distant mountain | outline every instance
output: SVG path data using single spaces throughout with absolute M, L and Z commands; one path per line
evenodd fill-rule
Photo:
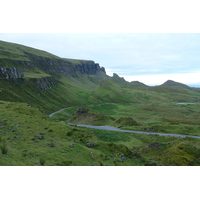
M 132 81 L 131 84 L 132 86 L 141 87 L 148 87 L 148 86 L 141 82 L 137 81 Z
M 118 74 L 114 73 L 113 72 L 113 77 L 111 77 L 112 81 L 113 81 L 117 84 L 123 86 L 128 86 L 130 83 L 125 80 L 124 78 L 119 76 Z
M 190 87 L 184 84 L 177 82 L 176 82 L 172 80 L 169 80 L 167 81 L 160 86 L 177 86 L 187 88 L 189 89 Z

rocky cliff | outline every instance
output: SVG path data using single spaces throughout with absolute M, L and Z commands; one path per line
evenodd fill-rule
M 0 79 L 10 79 L 14 80 L 15 83 L 26 83 L 26 81 L 19 81 L 16 79 L 20 79 L 24 78 L 24 73 L 22 69 L 18 68 L 2 68 L 1 66 L 0 71 Z M 53 77 L 46 77 L 42 78 L 34 78 L 33 81 L 36 86 L 43 90 L 49 89 L 50 88 L 58 84 L 58 81 Z
M 0 41 L 0 68 L 6 68 L 6 70 L 2 69 L 1 72 L 1 76 L 7 79 L 14 78 L 23 77 L 22 70 L 24 70 L 26 72 L 35 72 L 42 71 L 48 74 L 57 78 L 64 76 L 78 77 L 82 74 L 90 75 L 94 75 L 99 74 L 106 75 L 105 68 L 100 66 L 93 61 L 85 60 L 81 60 L 61 58 L 47 52 L 17 44 Z M 20 68 L 21 70 L 17 70 Z
M 58 83 L 58 81 L 53 77 L 43 77 L 45 78 L 35 79 L 34 82 L 37 86 L 38 87 L 43 90 L 45 90 L 49 89 L 53 86 L 57 85 Z
M 67 59 L 56 56 L 47 52 L 17 44 L 0 41 L 0 79 L 3 81 L 13 82 L 13 83 L 18 84 L 24 83 L 25 84 L 30 82 L 35 84 L 39 89 L 45 90 L 50 88 L 56 85 L 61 82 L 61 78 L 65 77 L 66 78 L 70 77 L 77 78 L 84 76 L 89 82 L 98 83 L 101 78 L 107 77 L 104 67 L 100 67 L 98 64 L 93 61 L 85 60 Z M 91 76 L 89 75 L 97 75 L 96 78 Z
M 18 68 L 6 68 L 0 67 L 0 79 L 15 79 L 24 78 L 24 73 L 22 69 Z
M 60 75 L 71 76 L 75 77 L 79 74 L 78 73 L 90 75 L 94 75 L 100 72 L 106 73 L 104 67 L 100 67 L 99 64 L 98 64 L 93 61 L 86 61 L 78 60 L 74 62 L 66 59 L 61 59 L 49 58 L 36 55 L 28 53 L 25 54 L 30 58 L 31 62 L 16 61 L 18 62 L 16 64 L 25 66 L 30 67 L 37 67 L 48 73 Z
M 94 63 L 93 61 L 80 61 L 80 64 L 75 65 L 76 70 L 77 70 L 83 74 L 93 75 L 100 71 L 105 72 L 103 73 L 107 73 L 105 71 L 105 68 L 104 67 L 100 67 L 98 63 Z

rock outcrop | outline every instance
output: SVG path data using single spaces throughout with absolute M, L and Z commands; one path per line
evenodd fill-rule
M 43 90 L 45 90 L 49 89 L 53 86 L 57 85 L 58 83 L 58 81 L 53 77 L 43 77 L 45 78 L 35 79 L 35 83 L 37 86 L 38 87 Z
M 0 79 L 15 79 L 24 78 L 24 73 L 22 69 L 18 68 L 5 68 L 1 67 L 0 70 Z
M 77 70 L 83 74 L 93 75 L 97 73 L 99 71 L 101 71 L 105 73 L 105 68 L 103 67 L 101 68 L 98 63 L 94 63 L 93 61 L 80 61 L 80 64 L 75 65 L 76 70 Z
M 93 61 L 82 61 L 80 60 L 76 62 L 70 62 L 69 60 L 59 59 L 55 59 L 44 57 L 39 56 L 27 53 L 26 54 L 32 61 L 32 63 L 29 62 L 28 65 L 38 67 L 45 71 L 49 73 L 68 76 L 77 76 L 77 73 L 92 75 L 94 75 L 100 72 L 106 73 L 105 69 L 104 67 L 100 67 L 98 63 L 96 63 Z M 26 64 L 27 63 L 23 63 L 22 65 Z

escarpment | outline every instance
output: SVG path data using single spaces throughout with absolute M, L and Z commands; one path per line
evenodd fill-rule
M 35 82 L 36 86 L 43 90 L 45 90 L 49 89 L 53 86 L 55 86 L 59 83 L 58 82 L 54 77 L 46 77 L 39 79 L 35 79 L 34 84 Z
M 28 64 L 28 66 L 32 66 L 37 67 L 44 71 L 48 73 L 53 74 L 76 77 L 80 74 L 94 75 L 100 72 L 106 73 L 104 67 L 100 67 L 99 64 L 94 62 L 94 61 L 74 60 L 62 59 L 61 57 L 60 59 L 54 58 L 49 58 L 36 55 L 28 53 L 25 54 L 30 58 L 31 62 L 23 62 L 23 66 L 24 65 Z
M 13 82 L 16 86 L 23 87 L 27 87 L 25 85 L 30 85 L 37 90 L 37 89 L 46 90 L 61 83 L 62 78 L 65 78 L 65 80 L 72 78 L 73 80 L 77 78 L 81 79 L 83 75 L 87 79 L 88 77 L 88 82 L 92 82 L 94 84 L 98 82 L 98 78 L 102 78 L 106 76 L 106 72 L 104 67 L 100 67 L 99 64 L 89 60 L 85 60 L 67 59 L 56 56 L 47 52 L 17 44 L 0 41 L 0 78 L 2 85 L 4 81 L 4 83 L 9 85 Z M 96 78 L 89 76 L 91 75 L 98 75 Z M 80 85 L 83 83 L 76 83 Z M 96 79 L 97 81 L 92 81 Z
M 74 77 L 79 77 L 83 74 L 84 75 L 92 75 L 101 74 L 102 76 L 106 75 L 105 68 L 99 66 L 99 64 L 93 61 L 89 60 L 82 60 L 62 58 L 59 57 L 44 51 L 21 45 L 17 44 L 0 41 L 0 79 L 9 79 L 26 78 L 26 73 L 43 73 L 48 74 L 45 76 L 52 76 L 59 79 L 63 76 Z
M 22 69 L 18 68 L 8 68 L 0 67 L 0 79 L 15 79 L 24 78 L 24 73 Z

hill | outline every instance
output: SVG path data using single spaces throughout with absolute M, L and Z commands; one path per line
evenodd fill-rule
M 190 88 L 190 87 L 184 84 L 170 80 L 167 81 L 161 85 L 164 86 L 177 86 L 186 88 Z
M 42 109 L 49 113 L 65 105 L 69 105 L 80 104 L 88 102 L 88 96 L 90 95 L 88 89 L 94 88 L 98 86 L 100 81 L 107 76 L 104 68 L 99 66 L 100 65 L 92 61 L 80 60 L 59 58 L 59 57 L 40 50 L 16 44 L 0 41 L 0 82 L 1 100 L 5 100 L 19 102 L 25 102 Z
M 132 81 L 131 84 L 136 87 L 149 87 L 143 83 L 142 83 L 138 81 Z
M 57 56 L 51 54 L 47 52 L 32 48 L 21 45 L 0 41 L 0 65 L 2 69 L 1 72 L 4 76 L 4 78 L 38 78 L 38 76 L 44 77 L 52 75 L 60 77 L 64 75 L 76 77 L 81 74 L 86 74 L 91 75 L 96 73 L 101 72 L 105 73 L 105 69 L 100 67 L 98 64 L 93 61 L 82 60 L 68 59 L 64 59 Z M 19 71 L 19 75 L 12 70 Z M 5 76 L 9 74 L 13 74 L 13 76 Z

